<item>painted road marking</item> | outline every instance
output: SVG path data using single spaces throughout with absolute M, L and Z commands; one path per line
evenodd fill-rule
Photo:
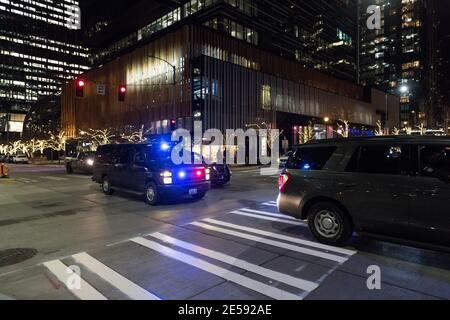
M 263 205 L 268 206 L 277 207 L 277 203 L 275 202 L 271 202 L 273 201 L 269 202 L 263 203 Z
M 86 253 L 81 253 L 73 256 L 76 262 L 83 265 L 93 272 L 129 297 L 134 300 L 161 300 L 158 297 L 142 288 L 121 275 Z
M 280 214 L 264 211 L 256 210 L 245 208 L 241 209 L 238 210 L 252 213 L 257 214 L 264 215 L 281 218 L 288 220 L 290 220 L 299 221 L 299 220 L 292 217 L 286 215 Z
M 237 210 L 239 211 L 233 211 L 229 213 L 237 215 L 245 216 L 258 219 L 271 221 L 294 225 L 299 226 L 305 226 L 305 223 L 297 221 L 289 220 L 285 219 L 273 218 L 265 215 L 261 215 L 249 213 L 241 211 Z
M 304 296 L 299 296 L 291 293 L 268 285 L 250 278 L 215 265 L 198 258 L 189 255 L 172 249 L 166 246 L 164 246 L 158 243 L 141 237 L 131 239 L 131 241 L 160 253 L 166 256 L 210 273 L 226 280 L 260 293 L 266 296 L 279 300 L 302 300 Z
M 190 224 L 204 229 L 218 232 L 253 241 L 266 244 L 284 249 L 301 253 L 308 255 L 342 263 L 348 259 L 345 257 L 339 256 L 332 254 L 294 245 L 283 242 L 268 239 L 244 233 L 207 224 L 199 222 L 195 222 Z
M 69 291 L 77 297 L 82 300 L 107 300 L 107 298 L 89 284 L 75 273 L 67 272 L 71 269 L 58 260 L 55 260 L 50 262 L 44 263 L 44 266 L 56 276 L 60 282 L 64 284 Z M 68 281 L 70 277 L 74 277 L 78 279 L 81 284 L 80 288 L 74 289 L 69 288 Z
M 28 184 L 29 183 L 35 183 L 39 182 L 37 180 L 33 180 L 24 178 L 17 178 L 16 180 L 20 182 Z
M 262 267 L 234 257 L 212 250 L 201 247 L 166 235 L 159 233 L 149 235 L 157 239 L 194 252 L 213 259 L 220 261 L 268 278 L 281 282 L 308 292 L 315 290 L 319 286 L 316 283 L 306 280 L 294 277 Z
M 69 179 L 65 178 L 62 178 L 50 176 L 42 176 L 39 178 L 52 181 L 66 181 Z
M 357 253 L 356 251 L 337 247 L 322 244 L 298 238 L 299 237 L 292 237 L 274 233 L 265 231 L 258 229 L 241 226 L 212 219 L 204 219 L 203 221 L 223 226 L 232 228 L 257 234 L 269 237 L 287 241 L 299 244 L 317 248 L 342 254 L 351 256 Z

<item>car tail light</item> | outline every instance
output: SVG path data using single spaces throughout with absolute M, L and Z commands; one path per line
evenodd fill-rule
M 284 192 L 292 180 L 292 176 L 288 173 L 284 173 L 280 175 L 278 182 L 279 191 L 282 193 Z

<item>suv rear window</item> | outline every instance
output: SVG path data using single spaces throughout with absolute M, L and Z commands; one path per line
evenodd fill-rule
M 309 170 L 322 170 L 325 166 L 334 152 L 338 148 L 334 147 L 309 147 L 296 149 L 294 153 L 289 159 L 287 163 L 286 168 L 290 169 Z

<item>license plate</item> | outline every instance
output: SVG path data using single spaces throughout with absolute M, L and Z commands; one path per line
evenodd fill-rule
M 189 195 L 195 195 L 199 192 L 198 191 L 197 189 L 189 189 Z

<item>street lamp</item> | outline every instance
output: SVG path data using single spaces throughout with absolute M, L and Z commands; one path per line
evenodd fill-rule
M 176 66 L 171 63 L 168 61 L 162 58 L 154 56 L 148 56 L 148 58 L 153 59 L 159 60 L 166 63 L 167 64 L 173 69 L 173 86 L 176 86 Z
M 409 89 L 410 88 L 406 85 L 404 85 L 400 87 L 400 92 L 403 93 L 408 93 Z
M 171 63 L 168 61 L 162 58 L 150 55 L 150 56 L 147 57 L 150 59 L 155 59 L 161 61 L 165 63 L 171 67 L 173 71 L 173 82 L 172 105 L 173 110 L 172 111 L 174 117 L 175 115 L 175 108 L 176 100 L 175 102 L 176 76 L 176 66 Z

